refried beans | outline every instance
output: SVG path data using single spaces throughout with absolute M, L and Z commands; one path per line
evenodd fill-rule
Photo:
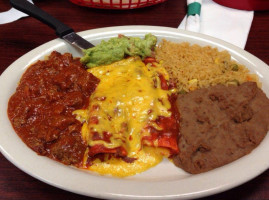
M 229 86 L 219 85 L 197 90 L 184 95 L 180 95 L 177 100 L 177 104 L 180 114 L 180 132 L 181 136 L 179 140 L 179 145 L 180 153 L 173 158 L 175 165 L 190 173 L 195 174 L 208 171 L 215 168 L 222 166 L 235 160 L 251 152 L 254 148 L 258 146 L 265 136 L 269 128 L 269 100 L 260 88 L 258 88 L 255 82 L 246 82 L 239 86 Z

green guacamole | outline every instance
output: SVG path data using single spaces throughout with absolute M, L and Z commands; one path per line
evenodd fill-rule
M 107 41 L 103 41 L 98 45 L 92 48 L 84 50 L 84 56 L 79 60 L 89 68 L 95 67 L 97 66 L 110 64 L 120 60 L 127 56 L 139 56 L 143 59 L 152 55 L 152 51 L 157 43 L 157 37 L 151 34 L 146 34 L 144 39 L 137 37 L 131 37 L 121 36 L 117 38 L 112 38 Z

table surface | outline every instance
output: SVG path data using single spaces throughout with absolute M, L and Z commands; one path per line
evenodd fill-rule
M 139 9 L 127 10 L 104 10 L 82 7 L 73 4 L 67 0 L 39 0 L 34 1 L 36 5 L 43 9 L 78 32 L 85 30 L 103 27 L 126 25 L 151 25 L 172 27 L 177 28 L 186 13 L 186 1 L 180 0 L 172 0 L 153 6 Z M 40 45 L 56 38 L 53 30 L 33 18 L 28 17 L 8 24 L 0 25 L 0 74 L 13 62 L 21 56 Z M 79 200 L 86 199 L 95 199 L 71 193 L 48 185 L 28 175 L 17 168 L 13 165 L 0 154 L 0 199 L 18 199 L 22 200 L 35 199 L 43 200 L 64 199 L 75 199 Z M 245 49 L 265 62 L 269 65 L 269 56 L 268 52 L 269 46 L 269 11 L 256 11 Z M 235 199 L 254 200 L 269 199 L 269 169 L 267 171 L 250 181 L 240 186 L 225 192 L 211 196 L 205 199 Z M 9 2 L 6 0 L 0 2 L 0 12 L 7 11 L 10 7 Z

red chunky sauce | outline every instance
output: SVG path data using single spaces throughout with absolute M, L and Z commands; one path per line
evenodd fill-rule
M 41 155 L 47 156 L 53 159 L 61 162 L 65 164 L 80 165 L 87 145 L 81 138 L 81 124 L 72 113 L 74 110 L 86 108 L 88 104 L 88 100 L 91 94 L 95 89 L 100 79 L 98 79 L 84 69 L 78 58 L 74 59 L 71 54 L 67 53 L 62 55 L 57 52 L 52 52 L 46 61 L 39 61 L 28 68 L 22 77 L 14 95 L 10 98 L 8 108 L 8 116 L 16 132 L 27 145 L 36 152 Z

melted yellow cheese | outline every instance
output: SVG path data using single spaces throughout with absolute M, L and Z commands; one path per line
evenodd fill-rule
M 165 156 L 169 154 L 168 150 L 166 149 L 151 147 L 143 147 L 143 150 L 139 151 L 137 154 L 138 159 L 131 163 L 126 162 L 121 159 L 113 157 L 109 159 L 107 155 L 104 161 L 97 159 L 93 162 L 93 165 L 89 166 L 88 169 L 92 171 L 94 171 L 102 175 L 110 175 L 118 177 L 122 177 L 131 176 L 145 171 L 152 167 L 156 166 L 158 164 L 163 160 L 163 156 Z
M 124 147 L 128 153 L 128 157 L 138 159 L 133 163 L 128 163 L 116 158 L 111 159 L 103 163 L 97 160 L 94 165 L 89 169 L 103 174 L 111 174 L 115 170 L 114 176 L 122 176 L 131 175 L 145 170 L 159 163 L 162 159 L 162 155 L 151 150 L 142 148 L 141 142 L 143 137 L 150 134 L 144 128 L 148 125 L 153 127 L 157 130 L 161 128 L 155 122 L 158 116 L 170 117 L 172 112 L 168 111 L 171 107 L 168 97 L 172 91 L 161 89 L 160 73 L 168 82 L 169 76 L 165 69 L 160 65 L 156 63 L 156 65 L 149 64 L 145 65 L 140 58 L 131 57 L 109 65 L 96 67 L 87 70 L 101 80 L 95 91 L 91 96 L 88 109 L 74 111 L 78 120 L 84 123 L 82 129 L 82 137 L 89 146 L 99 145 L 103 145 L 108 148 Z M 111 135 L 109 142 L 101 139 L 97 140 L 93 138 L 93 132 L 97 133 L 103 139 L 105 132 Z

